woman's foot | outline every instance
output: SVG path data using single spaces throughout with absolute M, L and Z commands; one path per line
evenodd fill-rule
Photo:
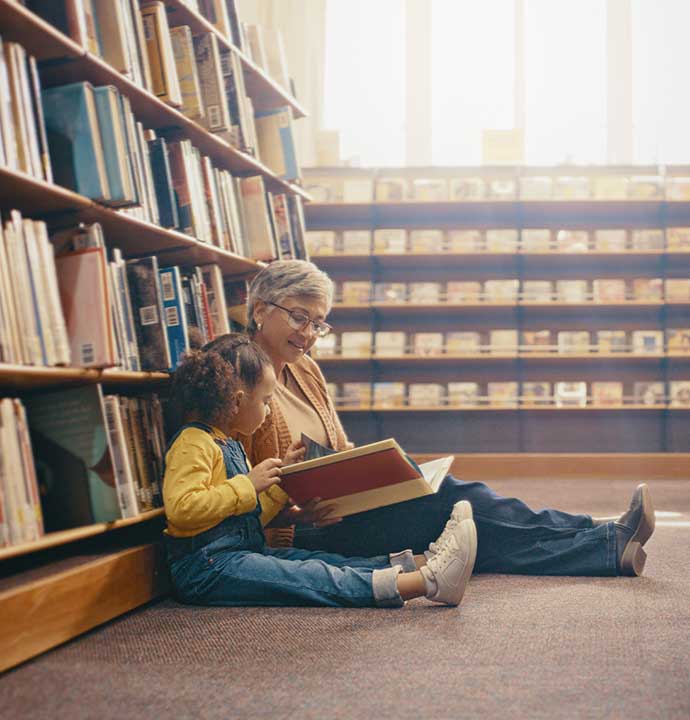
M 435 602 L 456 606 L 460 604 L 473 569 L 476 558 L 477 546 L 477 537 L 475 525 L 473 519 L 465 519 L 456 524 L 451 534 L 448 535 L 443 544 L 420 571 L 424 577 L 427 587 L 426 597 Z
M 436 554 L 440 551 L 462 521 L 473 518 L 472 508 L 470 502 L 463 500 L 455 503 L 450 516 L 442 533 L 435 542 L 430 543 L 427 550 L 424 554 L 428 561 Z
M 632 576 L 638 576 L 642 574 L 647 556 L 642 546 L 648 541 L 655 529 L 655 515 L 650 493 L 647 484 L 643 483 L 638 486 L 633 494 L 629 508 L 614 524 L 616 534 L 618 570 L 621 575 Z

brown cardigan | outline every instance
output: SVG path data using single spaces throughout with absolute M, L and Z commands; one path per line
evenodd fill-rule
M 308 356 L 303 356 L 297 362 L 287 365 L 288 370 L 322 421 L 331 447 L 337 450 L 346 450 L 347 438 L 332 401 L 327 392 L 326 381 L 317 363 Z M 285 418 L 273 397 L 270 402 L 270 413 L 260 428 L 251 436 L 238 434 L 237 438 L 243 445 L 253 467 L 267 458 L 278 457 L 282 458 L 291 443 L 291 434 Z M 291 546 L 294 534 L 294 528 L 266 528 L 266 533 L 269 544 L 276 546 Z

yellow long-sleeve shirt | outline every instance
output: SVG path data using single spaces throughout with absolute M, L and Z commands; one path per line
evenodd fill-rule
M 190 537 L 210 529 L 229 516 L 250 512 L 256 508 L 257 493 L 248 475 L 240 474 L 228 478 L 222 452 L 215 439 L 226 440 L 227 436 L 215 427 L 212 434 L 195 427 L 188 427 L 182 431 L 166 454 L 166 469 L 163 486 L 163 496 L 167 522 L 167 533 L 177 537 Z M 274 518 L 287 502 L 287 494 L 275 485 L 259 494 L 262 510 L 261 521 L 264 525 Z

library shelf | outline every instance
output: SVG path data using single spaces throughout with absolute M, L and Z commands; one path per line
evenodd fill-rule
M 99 625 L 170 592 L 170 581 L 160 547 L 155 543 L 148 542 L 99 552 L 91 552 L 55 561 L 42 568 L 35 568 L 12 578 L 0 578 L 0 604 L 4 621 L 0 624 L 0 673 Z M 21 557 L 6 562 L 18 562 Z
M 331 230 L 405 227 L 409 229 L 437 228 L 548 227 L 566 227 L 570 229 L 647 227 L 690 224 L 690 202 L 665 200 L 560 200 L 542 201 L 520 200 L 478 200 L 449 202 L 420 202 L 416 201 L 355 203 L 312 203 L 305 209 L 309 230 Z
M 440 412 L 444 413 L 453 412 L 458 413 L 479 412 L 513 413 L 539 411 L 564 412 L 626 412 L 630 411 L 661 412 L 671 409 L 690 411 L 690 406 L 674 406 L 662 404 L 651 405 L 634 403 L 609 405 L 590 405 L 581 406 L 571 405 L 557 406 L 553 404 L 522 404 L 515 405 L 501 405 L 497 404 L 469 405 L 400 406 L 396 407 L 382 406 L 336 406 L 337 412 L 408 413 L 433 413 Z
M 119 387 L 153 389 L 168 384 L 170 377 L 166 372 L 139 372 L 110 369 L 102 369 L 75 367 L 50 367 L 6 364 L 0 363 L 0 394 L 23 393 L 35 390 L 57 389 L 62 387 L 100 383 L 107 387 L 115 386 Z
M 366 363 L 424 365 L 429 365 L 502 361 L 553 361 L 558 364 L 587 361 L 595 362 L 613 360 L 634 363 L 656 363 L 669 359 L 680 361 L 690 361 L 690 353 L 649 353 L 645 354 L 628 352 L 615 353 L 601 352 L 517 352 L 451 353 L 429 354 L 425 355 L 413 354 L 390 356 L 371 354 L 373 355 L 356 357 L 339 355 L 329 356 L 315 356 L 315 360 L 321 365 L 354 365 Z
M 51 220 L 58 221 L 65 212 L 73 214 L 72 220 L 86 222 L 100 222 L 109 241 L 119 248 L 130 258 L 154 253 L 160 254 L 166 263 L 194 264 L 217 263 L 224 274 L 240 275 L 250 275 L 259 271 L 261 265 L 253 260 L 198 240 L 190 235 L 135 218 L 95 202 L 61 186 L 31 177 L 21 172 L 0 168 L 0 194 L 3 199 L 3 205 L 15 208 L 27 214 L 43 216 L 50 224 Z
M 223 47 L 234 51 L 239 57 L 244 67 L 245 83 L 248 93 L 253 99 L 255 110 L 266 110 L 286 105 L 291 107 L 295 118 L 307 117 L 307 112 L 294 96 L 282 87 L 244 53 L 235 46 L 206 19 L 186 5 L 182 0 L 162 0 L 168 9 L 168 14 L 175 25 L 185 24 L 189 26 L 194 33 L 205 32 L 212 32 Z
M 299 195 L 307 201 L 311 197 L 298 185 L 281 179 L 266 166 L 254 157 L 232 146 L 134 82 L 117 71 L 102 59 L 80 48 L 81 54 L 75 56 L 73 51 L 63 56 L 52 57 L 50 63 L 41 67 L 41 79 L 43 86 L 47 87 L 81 81 L 88 81 L 97 86 L 112 85 L 129 98 L 134 115 L 148 128 L 162 131 L 169 137 L 179 134 L 188 139 L 204 154 L 209 156 L 219 167 L 229 170 L 236 175 L 260 175 L 264 177 L 267 189 Z M 0 20 L 4 11 L 3 35 L 6 39 L 22 42 L 22 38 L 29 37 L 33 40 L 25 46 L 31 53 L 35 44 L 39 44 L 44 33 L 54 42 L 64 38 L 66 49 L 79 46 L 40 18 L 11 0 L 0 0 Z
M 156 508 L 132 518 L 119 519 L 109 522 L 100 523 L 48 533 L 39 539 L 32 542 L 9 546 L 4 548 L 0 548 L 0 561 L 26 554 L 38 552 L 88 538 L 115 530 L 146 522 L 155 518 L 164 517 L 164 508 Z

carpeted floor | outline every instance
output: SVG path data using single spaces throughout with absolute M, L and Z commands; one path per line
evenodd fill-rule
M 134 612 L 0 677 L 0 713 L 3 718 L 187 718 L 443 718 L 636 718 L 668 720 L 690 718 L 690 485 L 682 481 L 650 481 L 657 512 L 657 531 L 647 546 L 649 557 L 644 578 L 567 578 L 484 575 L 474 576 L 460 609 L 443 608 L 419 599 L 398 610 L 268 609 L 220 609 L 183 607 L 169 599 Z M 633 485 L 619 481 L 550 481 L 492 482 L 497 491 L 522 498 L 533 506 L 556 506 L 570 511 L 612 515 L 626 507 Z

